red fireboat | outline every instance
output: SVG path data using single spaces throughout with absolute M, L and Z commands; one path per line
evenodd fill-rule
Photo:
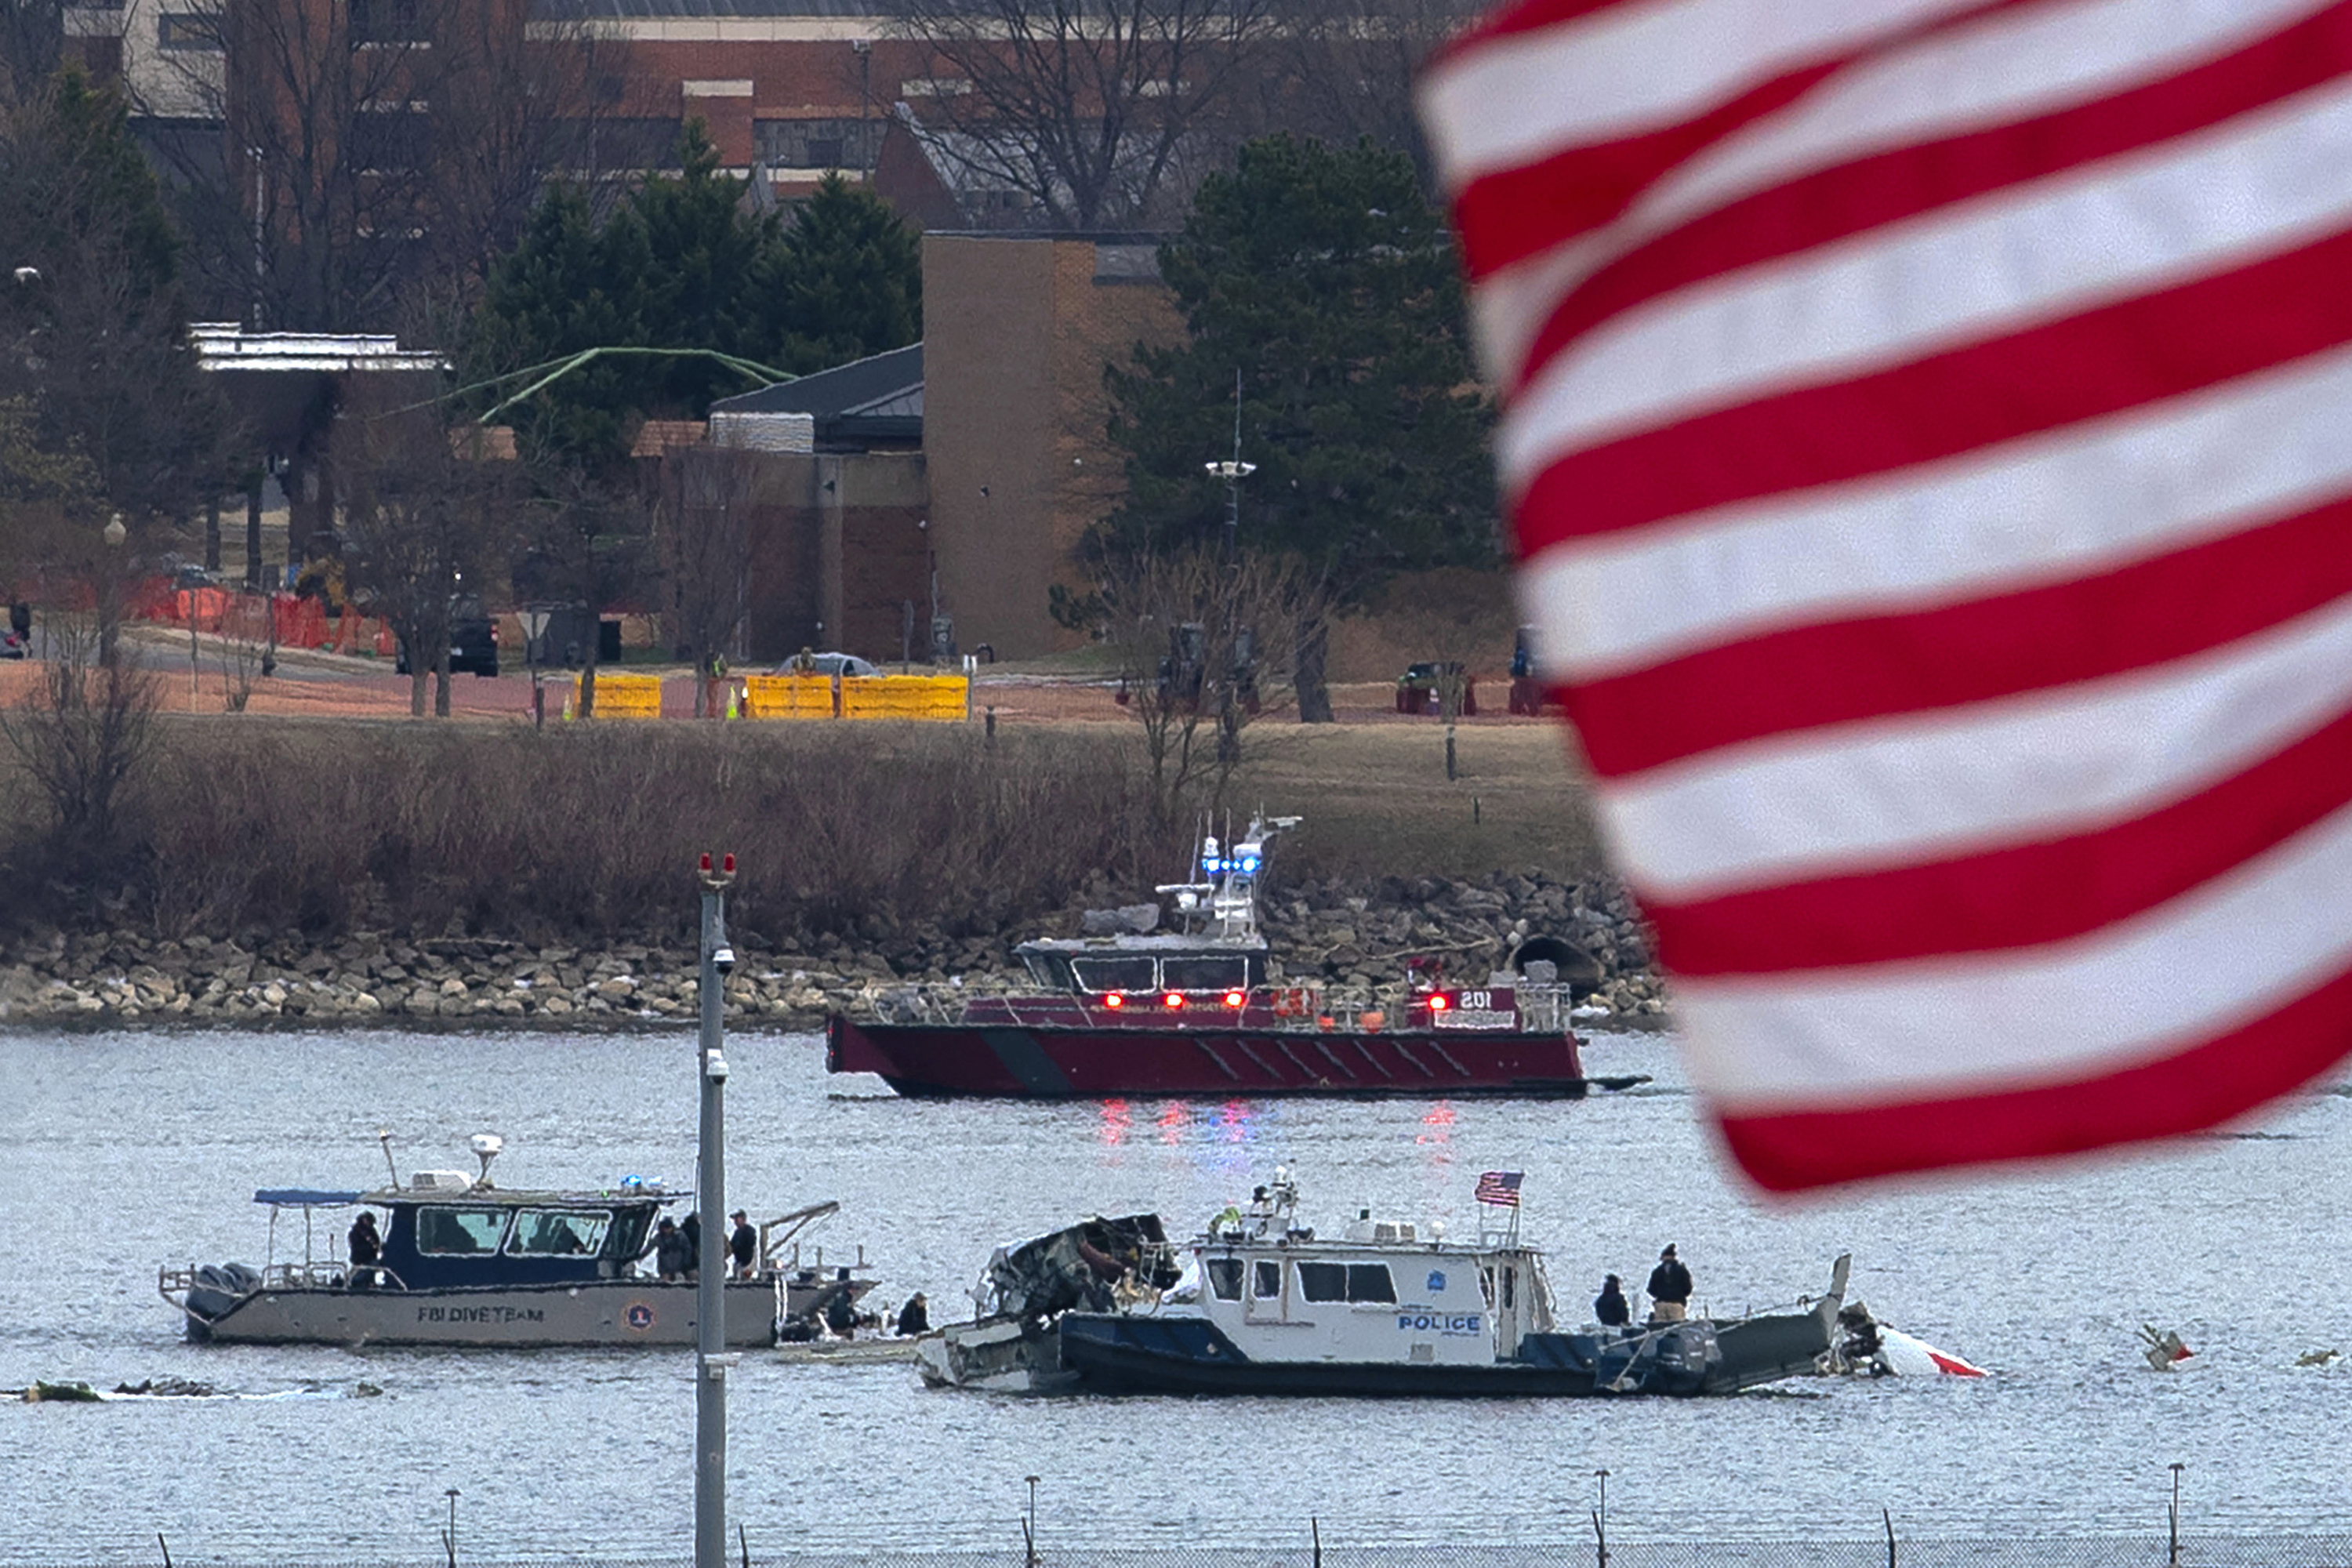
M 1256 819 L 1238 840 L 1202 839 L 1199 881 L 1160 887 L 1173 901 L 1180 931 L 1133 930 L 1109 935 L 1031 941 L 1015 948 L 1036 988 L 1032 993 L 942 1000 L 935 988 L 886 996 L 875 1019 L 835 1015 L 828 1021 L 828 1071 L 877 1074 L 904 1096 L 1044 1098 L 1264 1095 L 1579 1097 L 1647 1081 L 1638 1075 L 1589 1079 L 1568 1015 L 1599 977 L 1589 958 L 1552 938 L 1523 944 L 1510 967 L 1476 984 L 1451 984 L 1434 959 L 1409 963 L 1399 1012 L 1360 1005 L 1343 1008 L 1318 984 L 1290 984 L 1272 975 L 1255 900 L 1272 839 L 1298 818 Z

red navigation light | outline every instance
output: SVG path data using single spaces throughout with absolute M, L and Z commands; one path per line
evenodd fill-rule
M 1428 1005 L 1432 1012 L 1441 1012 L 1446 1010 L 1450 1005 L 1449 997 L 1441 992 L 1430 995 Z
M 1235 990 L 1225 993 L 1223 998 L 1224 1005 L 1230 1009 L 1239 1009 L 1244 1005 L 1245 998 L 1243 991 Z
M 722 869 L 726 874 L 732 875 L 736 868 L 736 858 L 731 852 L 724 855 L 722 862 Z
M 1118 1009 L 1125 1005 L 1126 999 L 1123 994 L 1117 993 L 1106 994 L 1102 1000 L 1102 1005 L 1108 1008 Z
M 1185 999 L 1181 993 L 1171 991 L 1162 997 L 1163 1005 L 1169 1009 L 1181 1009 L 1185 1005 Z
M 699 869 L 706 874 L 712 869 L 712 857 L 708 853 L 703 853 L 699 858 Z

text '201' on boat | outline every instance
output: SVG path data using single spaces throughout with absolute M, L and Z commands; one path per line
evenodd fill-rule
M 502 1141 L 483 1133 L 471 1140 L 481 1171 L 421 1170 L 376 1190 L 261 1189 L 254 1200 L 270 1210 L 268 1249 L 259 1268 L 237 1263 L 159 1268 L 159 1292 L 184 1315 L 190 1340 L 233 1342 L 478 1346 L 694 1345 L 698 1285 L 638 1271 L 656 1245 L 661 1210 L 691 1198 L 635 1175 L 603 1192 L 511 1189 L 493 1185 L 488 1172 Z M 840 1205 L 825 1201 L 759 1224 L 752 1277 L 725 1282 L 727 1343 L 759 1346 L 793 1336 L 787 1325 L 820 1321 L 843 1298 L 852 1306 L 875 1287 L 860 1247 L 851 1264 L 826 1267 L 821 1249 L 802 1262 L 801 1237 Z M 346 1210 L 384 1215 L 373 1262 L 336 1252 Z M 280 1219 L 300 1215 L 300 1258 L 278 1257 Z
M 1156 1215 L 1096 1219 L 994 1254 L 981 1279 L 980 1319 L 930 1334 L 918 1344 L 918 1367 L 929 1384 L 1018 1393 L 1062 1392 L 1430 1396 L 1720 1394 L 1817 1371 L 1843 1298 L 1850 1259 L 1838 1258 L 1826 1295 L 1787 1311 L 1564 1330 L 1556 1324 L 1542 1249 L 1519 1239 L 1517 1205 L 1484 1205 L 1476 1240 L 1447 1241 L 1441 1229 L 1363 1217 L 1332 1238 L 1297 1223 L 1295 1185 L 1280 1172 L 1245 1210 L 1229 1209 L 1189 1243 L 1171 1247 Z
M 1160 932 L 1157 906 L 1138 906 L 1138 929 L 1073 938 L 1032 940 L 1015 948 L 1035 989 L 1023 994 L 969 997 L 915 987 L 882 997 L 875 1019 L 836 1014 L 828 1020 L 828 1071 L 877 1073 L 902 1096 L 1053 1097 L 1174 1094 L 1502 1095 L 1581 1098 L 1591 1088 L 1619 1089 L 1647 1080 L 1640 1075 L 1588 1079 L 1569 1014 L 1601 977 L 1590 957 L 1556 937 L 1523 942 L 1510 966 L 1473 985 L 1448 984 L 1435 959 L 1415 960 L 1407 971 L 1399 1017 L 1378 1006 L 1341 1010 L 1321 986 L 1286 984 L 1274 972 L 1256 903 L 1273 838 L 1299 819 L 1257 817 L 1237 841 L 1202 837 L 1197 881 L 1162 886 L 1181 930 Z

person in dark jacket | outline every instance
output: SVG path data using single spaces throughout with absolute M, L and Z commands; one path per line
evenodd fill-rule
M 1630 1306 L 1622 1290 L 1620 1277 L 1611 1273 L 1606 1278 L 1600 1293 L 1593 1301 L 1593 1310 L 1597 1321 L 1604 1327 L 1622 1327 L 1630 1322 Z
M 826 1327 L 837 1335 L 847 1337 L 853 1333 L 856 1325 L 856 1303 L 849 1268 L 844 1267 L 837 1271 L 835 1293 L 826 1301 L 823 1315 Z
M 739 1209 L 730 1216 L 735 1223 L 730 1239 L 730 1250 L 736 1274 L 740 1279 L 755 1279 L 758 1247 L 757 1234 L 749 1222 L 747 1211 Z
M 372 1289 L 375 1282 L 376 1268 L 382 1257 L 381 1238 L 373 1211 L 362 1210 L 349 1229 L 347 1240 L 351 1289 L 360 1290 Z
M 1657 1322 L 1685 1321 L 1687 1315 L 1687 1304 L 1693 1292 L 1693 1279 L 1690 1271 L 1678 1258 L 1675 1247 L 1670 1244 L 1662 1250 L 1659 1263 L 1649 1278 L 1647 1289 L 1652 1300 L 1651 1321 Z
M 895 1328 L 898 1335 L 903 1337 L 919 1336 L 929 1331 L 927 1297 L 923 1292 L 918 1291 L 906 1302 L 896 1321 Z
M 657 1277 L 664 1280 L 677 1280 L 688 1278 L 688 1250 L 684 1235 L 674 1222 L 666 1217 L 659 1222 L 652 1249 Z
M 688 1261 L 683 1277 L 689 1281 L 697 1279 L 702 1255 L 701 1243 L 701 1229 L 698 1212 L 689 1212 L 680 1228 L 685 1243 Z

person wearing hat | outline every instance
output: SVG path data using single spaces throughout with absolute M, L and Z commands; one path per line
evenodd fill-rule
M 1611 1273 L 1606 1278 L 1601 1291 L 1592 1303 L 1596 1321 L 1604 1327 L 1623 1327 L 1630 1322 L 1630 1306 L 1622 1290 L 1620 1277 Z
M 1681 1321 L 1686 1319 L 1688 1302 L 1693 1291 L 1693 1280 L 1690 1271 L 1678 1258 L 1675 1247 L 1670 1243 L 1662 1251 L 1659 1263 L 1649 1277 L 1647 1289 L 1652 1300 L 1650 1321 L 1654 1322 Z
M 738 1208 L 730 1216 L 735 1223 L 730 1237 L 730 1250 L 737 1277 L 742 1279 L 756 1279 L 757 1268 L 758 1238 L 755 1231 L 749 1222 L 747 1211 Z
M 926 1294 L 919 1290 L 904 1305 L 896 1321 L 896 1333 L 901 1337 L 912 1337 L 926 1334 L 929 1331 Z

